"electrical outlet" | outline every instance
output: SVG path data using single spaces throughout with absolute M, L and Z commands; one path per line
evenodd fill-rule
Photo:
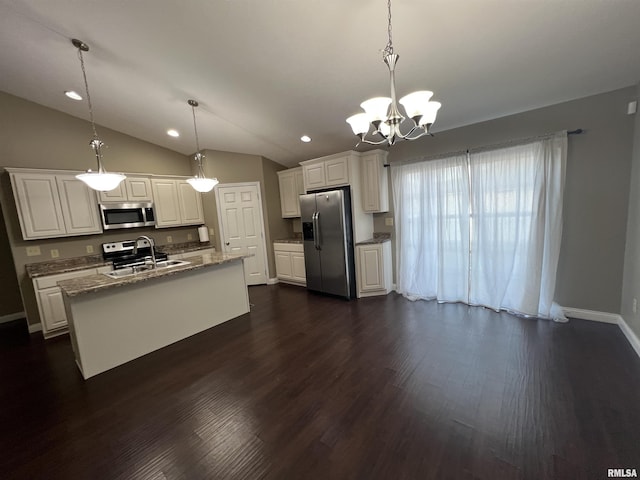
M 394 222 L 393 217 L 385 217 L 385 226 L 393 226 L 394 224 Z
M 59 256 L 59 250 L 57 249 L 51 249 L 50 252 L 51 258 L 58 258 Z
M 193 238 L 192 234 L 188 233 L 190 234 L 187 234 L 187 240 L 192 240 Z
M 167 243 L 172 243 L 173 241 L 173 239 L 171 235 L 168 235 L 166 238 Z
M 87 245 L 86 248 L 86 253 L 89 253 L 90 254 L 94 252 L 94 247 L 91 245 Z
M 637 299 L 633 297 L 632 308 L 633 313 L 637 313 Z
M 29 246 L 31 247 L 26 247 L 26 252 L 27 256 L 37 256 L 41 255 L 41 251 L 39 246 Z
M 210 236 L 214 236 L 214 230 L 213 228 L 209 228 L 209 234 Z

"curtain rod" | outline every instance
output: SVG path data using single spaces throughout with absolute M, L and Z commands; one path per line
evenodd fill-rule
M 520 144 L 554 135 L 554 133 L 541 135 L 538 136 L 520 139 L 505 142 L 497 144 L 488 145 L 469 149 L 443 153 L 420 159 L 412 159 L 396 162 L 393 163 L 397 165 L 408 163 L 413 163 L 427 160 L 434 160 L 451 156 L 466 154 L 471 151 L 483 150 L 489 148 L 500 147 Z M 584 131 L 581 127 L 574 130 L 567 131 L 567 135 L 578 135 L 584 133 Z M 390 163 L 382 165 L 386 168 L 394 165 Z

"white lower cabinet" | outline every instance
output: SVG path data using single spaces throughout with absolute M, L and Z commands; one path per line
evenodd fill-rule
M 276 267 L 276 274 L 279 281 L 299 285 L 306 285 L 306 276 L 303 245 L 292 243 L 274 243 L 274 251 Z
M 99 268 L 91 268 L 78 271 L 45 276 L 33 279 L 33 283 L 44 337 L 47 338 L 66 332 L 67 320 L 63 297 L 61 290 L 57 285 L 58 281 L 84 277 L 111 270 L 111 267 L 101 267 Z
M 385 295 L 392 290 L 391 241 L 381 243 L 360 245 L 356 246 L 356 270 L 358 298 L 370 296 Z

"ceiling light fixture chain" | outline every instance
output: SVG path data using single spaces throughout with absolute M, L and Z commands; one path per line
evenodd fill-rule
M 199 106 L 198 102 L 194 100 L 188 100 L 188 104 L 192 107 L 192 112 L 194 128 L 197 151 L 198 152 L 200 152 L 199 138 L 198 133 L 196 120 L 195 107 Z
M 94 139 L 98 139 L 98 137 L 95 125 L 93 112 L 93 108 L 89 90 L 83 54 L 83 51 L 88 51 L 89 47 L 82 42 L 78 41 L 78 44 L 74 43 L 78 49 L 78 54 L 80 61 L 83 78 L 87 100 L 88 105 L 90 122 L 92 127 Z
M 219 182 L 218 182 L 217 178 L 210 179 L 205 176 L 203 168 L 203 160 L 205 157 L 200 150 L 199 138 L 196 119 L 195 108 L 199 106 L 199 104 L 196 100 L 190 99 L 186 102 L 192 107 L 192 114 L 197 152 L 195 153 L 194 160 L 198 163 L 196 176 L 187 180 L 188 183 L 197 191 L 202 193 L 211 191 Z
M 430 128 L 435 121 L 438 109 L 442 106 L 439 102 L 429 101 L 434 93 L 430 91 L 416 91 L 396 100 L 395 76 L 395 67 L 400 55 L 394 53 L 392 38 L 392 23 L 391 0 L 387 0 L 388 14 L 388 42 L 383 51 L 383 60 L 389 71 L 390 97 L 377 97 L 369 99 L 361 103 L 364 113 L 353 115 L 346 120 L 360 140 L 356 146 L 365 143 L 373 145 L 387 144 L 391 146 L 398 140 L 415 140 L 426 135 L 432 135 Z M 401 130 L 401 125 L 408 116 L 414 124 L 405 134 Z M 398 102 L 404 107 L 407 117 L 402 115 L 398 107 Z M 376 140 L 365 138 L 373 127 L 371 135 L 378 136 Z
M 121 174 L 109 173 L 104 169 L 102 161 L 102 153 L 101 148 L 105 145 L 98 137 L 94 120 L 93 107 L 90 95 L 84 60 L 83 53 L 89 51 L 89 46 L 80 40 L 76 39 L 71 39 L 72 43 L 78 50 L 78 54 L 80 61 L 83 78 L 88 105 L 89 113 L 89 117 L 93 133 L 93 138 L 90 142 L 90 145 L 94 151 L 99 169 L 96 173 L 89 170 L 85 173 L 75 176 L 92 189 L 100 191 L 109 191 L 115 189 L 126 177 Z
M 391 4 L 391 0 L 388 0 L 388 42 L 386 46 L 383 51 L 383 61 L 387 55 L 393 55 L 392 32 L 392 21 Z

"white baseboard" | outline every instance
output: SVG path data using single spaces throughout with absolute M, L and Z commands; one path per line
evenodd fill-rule
M 267 281 L 267 285 L 273 285 L 279 283 L 279 282 L 278 278 L 268 278 Z
M 603 312 L 567 307 L 561 307 L 567 317 L 577 318 L 580 319 L 594 321 L 604 323 L 619 324 L 621 319 L 620 315 L 611 313 Z
M 640 340 L 633 330 L 629 326 L 624 319 L 625 318 L 620 317 L 620 321 L 619 326 L 622 331 L 631 345 L 640 357 Z
M 640 340 L 633 330 L 629 326 L 621 315 L 617 314 L 580 309 L 568 307 L 562 307 L 563 310 L 566 316 L 586 320 L 618 325 L 628 341 L 639 357 L 640 355 Z
M 26 318 L 24 310 L 23 312 L 18 312 L 11 314 L 0 316 L 0 323 L 4 323 L 20 319 L 22 319 Z
M 28 328 L 29 333 L 34 333 L 40 331 L 42 331 L 42 327 L 41 323 L 36 323 L 38 324 L 29 325 Z

